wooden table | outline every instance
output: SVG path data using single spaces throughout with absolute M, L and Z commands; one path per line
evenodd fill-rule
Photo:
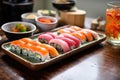
M 3 53 L 4 52 L 0 51 L 0 80 L 120 80 L 120 48 L 114 47 L 106 43 L 106 41 L 105 41 L 101 43 L 81 52 L 78 53 L 80 54 L 77 54 L 64 60 L 53 65 L 47 67 L 41 70 L 36 71 L 32 71 L 28 69 L 19 63 Z M 86 25 L 89 27 L 90 19 L 86 19 Z

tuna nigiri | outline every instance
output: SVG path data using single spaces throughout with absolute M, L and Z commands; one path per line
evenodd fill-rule
M 76 45 L 75 41 L 74 41 L 71 39 L 63 37 L 57 37 L 57 38 L 62 40 L 66 42 L 67 42 L 68 46 L 69 44 L 70 49 L 74 49 L 75 47 L 75 43 Z
M 82 32 L 86 35 L 87 39 L 89 42 L 93 41 L 93 37 L 91 33 L 90 32 L 83 29 L 82 28 Z
M 76 48 L 80 46 L 81 45 L 81 41 L 77 38 L 70 34 L 64 33 L 60 35 L 65 36 L 63 37 L 68 38 L 74 41 L 75 42 L 75 46 Z

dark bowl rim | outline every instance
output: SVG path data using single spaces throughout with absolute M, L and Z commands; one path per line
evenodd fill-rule
M 68 4 L 66 5 L 71 4 L 75 3 L 74 4 L 76 3 L 76 1 L 72 2 L 74 1 L 69 1 L 66 3 L 58 3 L 54 0 L 52 2 L 52 3 L 57 4 Z
M 37 29 L 35 25 L 31 23 L 27 22 L 17 21 L 13 22 L 10 22 L 6 23 L 1 26 L 1 30 L 8 33 L 19 34 L 24 34 L 33 32 Z M 5 26 L 9 24 L 13 24 L 11 23 L 19 23 L 28 24 L 32 26 L 34 28 L 32 30 L 25 32 L 14 32 L 5 30 L 4 27 Z

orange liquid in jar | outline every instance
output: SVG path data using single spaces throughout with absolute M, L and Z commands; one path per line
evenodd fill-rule
M 106 11 L 106 29 L 107 41 L 110 43 L 114 45 L 120 46 L 120 9 L 116 7 L 108 9 Z

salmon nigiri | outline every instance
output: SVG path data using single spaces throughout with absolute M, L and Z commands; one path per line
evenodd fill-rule
M 86 35 L 88 42 L 89 42 L 93 41 L 93 37 L 91 33 L 90 32 L 83 29 L 82 28 L 82 32 Z
M 85 43 L 86 41 L 86 36 L 83 34 L 76 32 L 74 33 L 72 33 L 72 35 L 80 39 L 81 41 L 81 43 Z
M 70 28 L 76 30 L 74 31 L 79 31 L 83 29 L 77 26 L 72 26 L 68 28 Z
M 88 29 L 83 29 L 91 33 L 93 37 L 95 40 L 99 39 L 99 37 L 98 33 L 92 30 Z

